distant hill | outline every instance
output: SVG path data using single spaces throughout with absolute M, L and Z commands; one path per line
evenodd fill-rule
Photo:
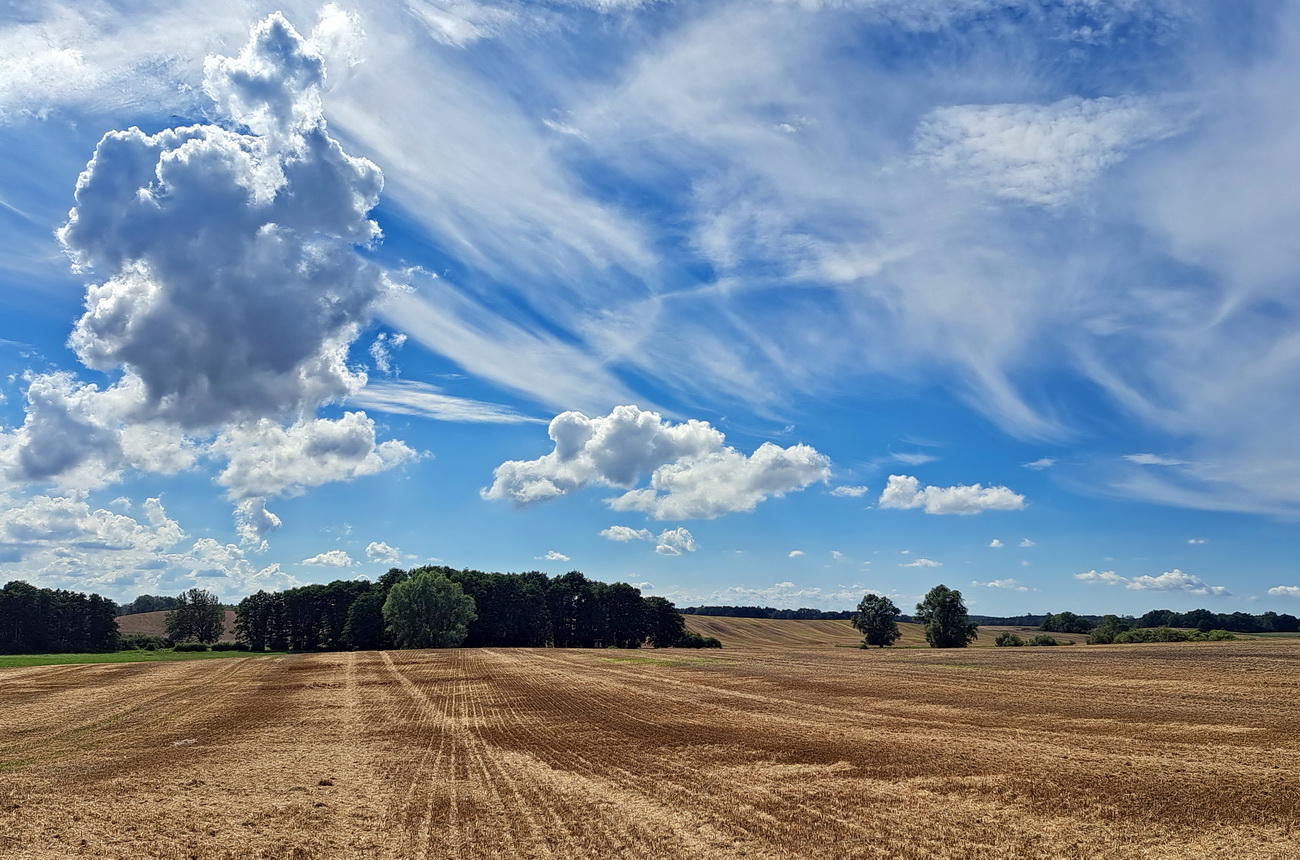
M 156 611 L 119 616 L 117 620 L 120 634 L 131 634 L 157 636 L 166 636 L 165 618 L 168 611 Z M 225 632 L 222 636 L 220 641 L 234 641 L 234 635 L 235 611 L 227 610 L 225 614 Z
M 857 647 L 863 638 L 846 620 L 806 620 L 685 615 L 687 629 L 698 634 L 717 637 L 725 647 L 755 647 L 812 648 Z M 993 647 L 994 639 L 1006 630 L 1027 639 L 1041 632 L 1031 627 L 998 625 L 980 627 L 980 635 L 972 647 Z M 895 646 L 926 646 L 922 624 L 899 622 L 900 637 Z M 1068 640 L 1078 643 L 1087 642 L 1087 634 L 1059 634 L 1051 634 L 1059 643 Z

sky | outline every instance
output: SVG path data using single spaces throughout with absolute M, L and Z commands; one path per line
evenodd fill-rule
M 1300 2 L 1261 0 L 794 0 L 310 3 L 16 0 L 0 13 L 0 578 L 129 599 L 201 586 L 225 598 L 433 563 L 495 571 L 581 571 L 689 605 L 709 603 L 850 609 L 868 592 L 888 595 L 906 612 L 936 583 L 959 589 L 976 614 L 1144 612 L 1153 608 L 1300 612 Z

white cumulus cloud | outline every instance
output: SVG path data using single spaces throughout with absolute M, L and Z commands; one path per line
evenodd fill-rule
M 374 541 L 368 544 L 365 550 L 367 557 L 373 562 L 392 565 L 397 563 L 400 558 L 400 551 L 396 548 L 391 546 L 385 542 Z
M 1022 548 L 1027 548 L 1035 546 L 1036 544 L 1035 542 L 1027 538 L 1023 538 L 1019 543 L 1018 546 Z
M 1004 545 L 1002 541 L 995 538 L 987 545 L 991 548 L 1002 548 Z
M 571 558 L 557 551 L 549 550 L 544 556 L 536 557 L 537 560 L 558 561 L 570 561 Z
M 1295 598 L 1300 598 L 1300 586 L 1277 586 L 1268 589 L 1268 594 L 1272 596 L 1290 597 Z
M 620 542 L 627 542 L 637 540 L 653 540 L 654 536 L 648 529 L 635 529 L 625 526 L 615 525 L 602 530 L 599 534 L 609 540 Z
M 1175 569 L 1156 576 L 1145 575 L 1129 578 L 1117 574 L 1113 571 L 1098 572 L 1094 570 L 1074 575 L 1075 579 L 1090 583 L 1110 585 L 1122 585 L 1129 590 L 1139 590 L 1181 592 L 1200 595 L 1227 596 L 1231 594 L 1226 587 L 1209 585 L 1196 576 Z
M 669 556 L 677 556 L 687 552 L 694 552 L 697 548 L 696 540 L 688 529 L 680 528 L 669 530 L 665 530 L 657 537 L 656 553 Z
M 300 564 L 308 566 L 315 566 L 339 568 L 350 567 L 356 564 L 346 551 L 337 549 L 323 552 L 315 556 L 302 560 Z
M 839 497 L 858 498 L 869 492 L 869 487 L 859 485 L 855 486 L 849 485 L 843 485 L 835 487 L 830 491 L 831 495 Z
M 934 568 L 942 566 L 942 562 L 935 561 L 928 558 L 921 557 L 911 562 L 898 564 L 900 567 L 909 568 Z
M 555 450 L 533 461 L 507 461 L 496 468 L 492 485 L 481 493 L 488 500 L 509 500 L 521 506 L 560 497 L 594 484 L 625 488 L 629 491 L 607 501 L 613 510 L 646 512 L 658 519 L 712 518 L 736 511 L 748 511 L 770 496 L 780 496 L 829 478 L 829 460 L 805 444 L 784 448 L 765 442 L 749 457 L 724 444 L 725 436 L 706 422 L 693 420 L 678 424 L 667 423 L 659 414 L 627 405 L 616 407 L 608 416 L 592 418 L 577 412 L 564 412 L 552 420 L 548 431 Z M 651 479 L 648 487 L 633 489 L 647 472 Z
M 934 486 L 920 487 L 919 482 L 914 476 L 889 475 L 887 486 L 880 496 L 879 503 L 880 508 L 913 509 L 922 507 L 927 514 L 948 514 L 969 515 L 991 510 L 1019 510 L 1024 508 L 1024 495 L 1015 493 L 1005 486 L 960 485 L 943 488 Z
M 1013 578 L 1008 578 L 983 582 L 972 580 L 971 585 L 989 588 L 1026 592 L 1031 589 L 1021 584 Z

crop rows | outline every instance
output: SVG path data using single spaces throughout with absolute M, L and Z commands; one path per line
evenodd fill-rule
M 703 652 L 468 649 L 439 652 L 365 652 L 186 663 L 32 668 L 0 672 L 0 857 L 312 858 L 644 858 L 707 857 L 1088 858 L 1107 853 L 1163 859 L 1217 853 L 1280 860 L 1300 854 L 1300 647 L 1294 642 L 1234 642 L 1185 645 L 935 652 L 759 647 Z

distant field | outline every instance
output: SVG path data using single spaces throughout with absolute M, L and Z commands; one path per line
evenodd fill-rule
M 0 858 L 467 858 L 887 858 L 957 860 L 1234 857 L 1295 860 L 1300 839 L 1300 641 L 1259 641 L 1165 645 L 951 650 L 736 645 L 719 651 L 506 649 L 342 653 L 149 664 L 57 666 L 0 670 Z
M 166 636 L 166 628 L 165 619 L 167 611 L 159 611 L 121 616 L 117 618 L 120 633 L 157 636 Z M 225 631 L 220 641 L 234 641 L 234 632 L 235 615 L 234 611 L 226 611 L 225 616 Z
M 148 651 L 143 649 L 103 653 L 87 653 L 8 655 L 0 655 L 0 668 L 8 668 L 53 665 L 158 662 L 212 659 L 224 659 L 250 656 L 248 652 L 234 651 L 214 651 L 176 652 L 169 650 Z
M 794 648 L 859 647 L 863 636 L 846 620 L 805 620 L 765 619 L 686 615 L 687 627 L 693 632 L 718 638 L 725 647 L 773 647 Z M 1011 631 L 1026 639 L 1041 632 L 1034 628 L 990 626 L 980 628 L 974 647 L 992 646 L 1000 632 Z M 914 623 L 899 623 L 901 637 L 892 648 L 928 647 L 922 626 Z M 1087 634 L 1050 634 L 1059 641 L 1087 642 Z

